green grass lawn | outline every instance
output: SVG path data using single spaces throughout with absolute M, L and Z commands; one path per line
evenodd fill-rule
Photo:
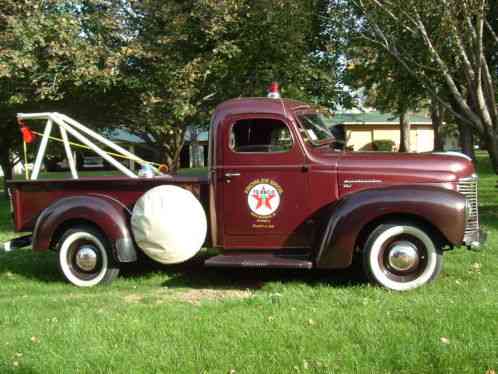
M 437 282 L 412 292 L 394 293 L 365 284 L 357 272 L 319 273 L 246 270 L 204 270 L 201 259 L 176 267 L 136 266 L 125 269 L 124 275 L 109 287 L 78 289 L 65 283 L 57 271 L 53 254 L 34 254 L 29 249 L 0 255 L 0 373 L 170 373 L 428 373 L 493 373 L 498 369 L 498 255 L 495 249 L 498 245 L 498 190 L 494 188 L 497 178 L 482 159 L 479 165 L 480 173 L 481 219 L 489 234 L 488 246 L 482 252 L 471 252 L 462 248 L 445 254 L 445 267 Z M 0 242 L 13 237 L 9 216 L 8 201 L 0 200 Z

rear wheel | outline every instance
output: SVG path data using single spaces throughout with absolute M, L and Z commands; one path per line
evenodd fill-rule
M 67 230 L 64 234 L 59 242 L 58 251 L 58 262 L 59 268 L 67 281 L 78 287 L 90 287 L 102 284 L 107 284 L 113 281 L 119 275 L 119 268 L 112 255 L 108 251 L 108 242 L 104 236 L 97 230 L 90 226 L 78 226 Z
M 410 223 L 403 223 L 388 223 L 380 225 L 369 235 L 363 251 L 363 267 L 369 279 L 375 283 L 392 290 L 403 291 L 419 287 L 435 279 L 439 274 L 442 268 L 442 255 L 435 242 L 429 235 L 430 231 L 420 226 Z

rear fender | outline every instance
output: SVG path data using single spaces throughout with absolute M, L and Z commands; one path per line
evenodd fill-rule
M 133 262 L 137 260 L 137 252 L 129 228 L 129 221 L 130 213 L 127 208 L 118 201 L 105 195 L 87 195 L 62 198 L 51 205 L 41 213 L 36 222 L 33 234 L 33 250 L 38 251 L 44 251 L 51 248 L 67 228 L 79 223 L 90 223 L 96 225 L 108 239 L 112 247 L 112 252 L 116 260 L 120 262 Z
M 448 244 L 457 245 L 462 243 L 465 227 L 465 198 L 457 192 L 435 187 L 425 186 L 393 186 L 384 188 L 364 190 L 347 196 L 322 212 L 322 217 L 327 217 L 322 227 L 316 259 L 316 268 L 345 268 L 351 265 L 356 243 L 363 228 L 372 223 L 385 217 L 394 216 L 403 216 L 418 217 L 420 221 L 426 222 L 438 230 Z

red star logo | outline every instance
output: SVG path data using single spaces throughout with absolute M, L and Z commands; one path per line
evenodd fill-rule
M 255 209 L 260 209 L 263 205 L 264 204 L 267 208 L 271 210 L 272 208 L 271 204 L 271 200 L 275 197 L 275 192 L 273 191 L 269 192 L 264 189 L 264 188 L 260 191 L 255 191 L 252 197 L 257 200 L 257 205 Z

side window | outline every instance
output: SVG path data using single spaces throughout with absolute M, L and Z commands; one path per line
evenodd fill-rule
M 271 119 L 246 119 L 237 121 L 232 127 L 230 135 L 230 149 L 238 153 L 265 153 L 288 152 L 292 147 L 292 138 L 289 129 L 285 123 L 279 120 Z

